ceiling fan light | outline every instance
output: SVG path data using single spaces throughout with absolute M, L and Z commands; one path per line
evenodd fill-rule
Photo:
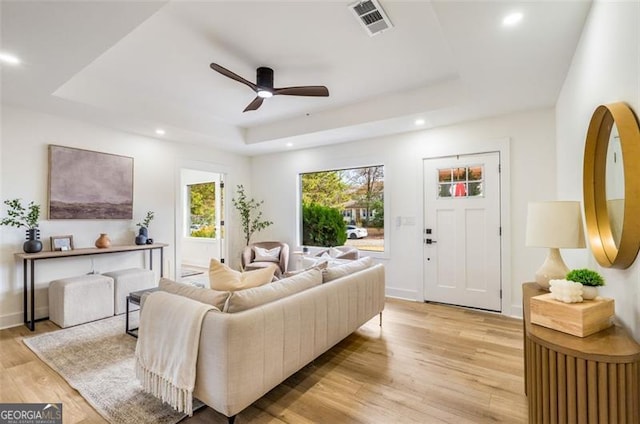
M 257 93 L 258 96 L 262 98 L 269 98 L 273 96 L 273 94 L 271 91 L 265 90 L 258 90 Z

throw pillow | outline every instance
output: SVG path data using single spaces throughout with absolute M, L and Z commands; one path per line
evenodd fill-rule
M 285 278 L 267 285 L 233 292 L 226 301 L 223 311 L 230 313 L 239 312 L 280 299 L 305 290 L 312 287 L 322 284 L 322 274 L 320 270 L 313 269 L 291 277 Z
M 230 293 L 229 291 L 219 291 L 206 288 L 201 288 L 181 283 L 176 282 L 166 278 L 162 278 L 159 283 L 160 290 L 185 297 L 207 304 L 212 305 L 221 310 L 222 310 L 227 299 Z
M 336 248 L 332 247 L 331 247 L 328 252 L 330 257 L 335 258 L 336 258 L 343 254 L 344 252 Z
M 330 268 L 323 271 L 323 282 L 326 283 L 331 281 L 342 277 L 365 269 L 373 266 L 373 261 L 371 257 L 363 257 L 363 258 Z
M 276 247 L 271 249 L 267 249 L 254 246 L 253 248 L 255 257 L 254 260 L 256 262 L 280 262 L 280 255 L 281 247 Z
M 284 277 L 290 277 L 301 273 L 310 270 L 314 269 L 322 271 L 328 267 L 328 260 L 324 260 L 318 263 L 314 263 L 313 265 L 306 268 L 300 270 L 296 270 L 288 271 L 284 274 Z
M 264 268 L 243 273 L 232 269 L 215 259 L 211 259 L 209 271 L 209 280 L 211 289 L 223 291 L 232 291 L 245 289 L 259 286 L 271 282 L 277 266 L 275 265 Z

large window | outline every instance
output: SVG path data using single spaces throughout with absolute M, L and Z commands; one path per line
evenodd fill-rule
M 189 205 L 188 224 L 188 234 L 191 237 L 204 238 L 216 238 L 216 213 L 215 202 L 216 186 L 214 182 L 206 182 L 197 184 L 187 185 Z
M 325 247 L 347 245 L 354 246 L 361 250 L 384 252 L 384 165 L 374 166 L 300 174 L 302 221 L 302 244 L 306 246 L 321 246 Z

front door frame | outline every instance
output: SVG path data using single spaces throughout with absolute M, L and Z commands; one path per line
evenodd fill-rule
M 221 245 L 221 252 L 229 265 L 229 211 L 229 182 L 229 176 L 230 170 L 228 165 L 184 159 L 176 159 L 174 171 L 174 245 L 173 269 L 169 273 L 177 282 L 182 278 L 178 273 L 181 267 L 184 214 L 182 175 L 182 169 L 189 169 L 219 174 L 224 182 L 226 189 L 223 215 L 225 218 L 225 236 L 222 240 Z
M 501 314 L 511 316 L 514 305 L 512 305 L 513 283 L 511 276 L 511 244 L 510 193 L 510 157 L 509 153 L 510 141 L 509 137 L 475 143 L 476 148 L 458 148 L 454 146 L 442 148 L 436 155 L 429 155 L 422 158 L 421 162 L 422 172 L 421 196 L 422 201 L 420 205 L 422 221 L 420 229 L 421 248 L 424 236 L 425 197 L 425 189 L 424 160 L 436 159 L 460 155 L 472 155 L 498 152 L 501 167 L 499 176 L 500 192 L 500 207 L 502 235 L 500 240 L 502 293 L 501 300 Z M 422 247 L 421 286 L 419 293 L 419 300 L 424 301 L 425 285 L 425 264 L 426 260 L 425 249 Z

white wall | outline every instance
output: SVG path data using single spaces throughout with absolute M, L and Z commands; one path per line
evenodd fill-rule
M 227 181 L 231 184 L 249 184 L 249 158 L 200 146 L 176 143 L 124 133 L 73 120 L 2 106 L 1 170 L 0 194 L 2 199 L 22 198 L 26 202 L 33 200 L 42 206 L 40 229 L 45 248 L 49 251 L 49 236 L 73 234 L 75 247 L 92 247 L 100 233 L 108 233 L 113 244 L 132 244 L 135 236 L 136 225 L 150 209 L 156 213 L 149 230 L 150 235 L 156 242 L 164 242 L 170 245 L 165 251 L 165 277 L 174 273 L 175 215 L 175 193 L 179 177 L 177 163 L 188 161 L 209 162 L 229 170 Z M 134 220 L 47 220 L 48 144 L 55 144 L 134 157 Z M 87 273 L 93 269 L 98 272 L 145 265 L 142 253 L 131 254 L 115 254 L 38 262 L 36 277 L 37 299 L 37 317 L 48 315 L 47 286 L 51 279 Z M 21 251 L 25 232 L 11 227 L 0 227 L 0 328 L 22 323 L 22 265 L 14 260 L 13 253 Z M 230 249 L 239 251 L 242 247 L 240 227 L 232 226 L 230 230 L 230 240 L 241 240 L 238 245 L 231 244 Z M 7 212 L 3 204 L 2 217 Z M 158 258 L 153 265 L 158 270 Z
M 544 109 L 445 127 L 325 147 L 252 158 L 252 196 L 266 200 L 263 209 L 265 218 L 274 221 L 274 225 L 257 235 L 256 240 L 278 239 L 296 247 L 297 242 L 298 188 L 298 173 L 303 172 L 378 164 L 385 164 L 385 201 L 388 207 L 387 220 L 392 223 L 385 228 L 388 240 L 386 258 L 382 259 L 387 268 L 387 295 L 422 301 L 422 262 L 423 258 L 422 235 L 422 158 L 433 156 L 479 152 L 494 150 L 498 140 L 510 139 L 510 198 L 509 207 L 510 211 L 511 233 L 506 235 L 511 246 L 507 267 L 512 271 L 503 285 L 508 285 L 511 292 L 504 313 L 521 315 L 521 283 L 532 280 L 536 270 L 543 261 L 546 253 L 543 249 L 524 248 L 524 232 L 528 200 L 554 199 L 556 193 L 554 121 L 553 109 Z M 395 227 L 395 219 L 399 217 L 415 217 L 416 225 Z
M 593 5 L 556 106 L 558 197 L 582 198 L 582 164 L 585 137 L 591 115 L 598 105 L 608 103 L 622 101 L 630 105 L 637 117 L 640 113 L 640 2 L 611 2 L 596 0 Z M 575 255 L 579 265 L 600 271 L 608 284 L 600 290 L 603 296 L 614 298 L 617 317 L 633 332 L 636 339 L 640 341 L 640 259 L 627 270 L 601 269 L 588 249 Z

